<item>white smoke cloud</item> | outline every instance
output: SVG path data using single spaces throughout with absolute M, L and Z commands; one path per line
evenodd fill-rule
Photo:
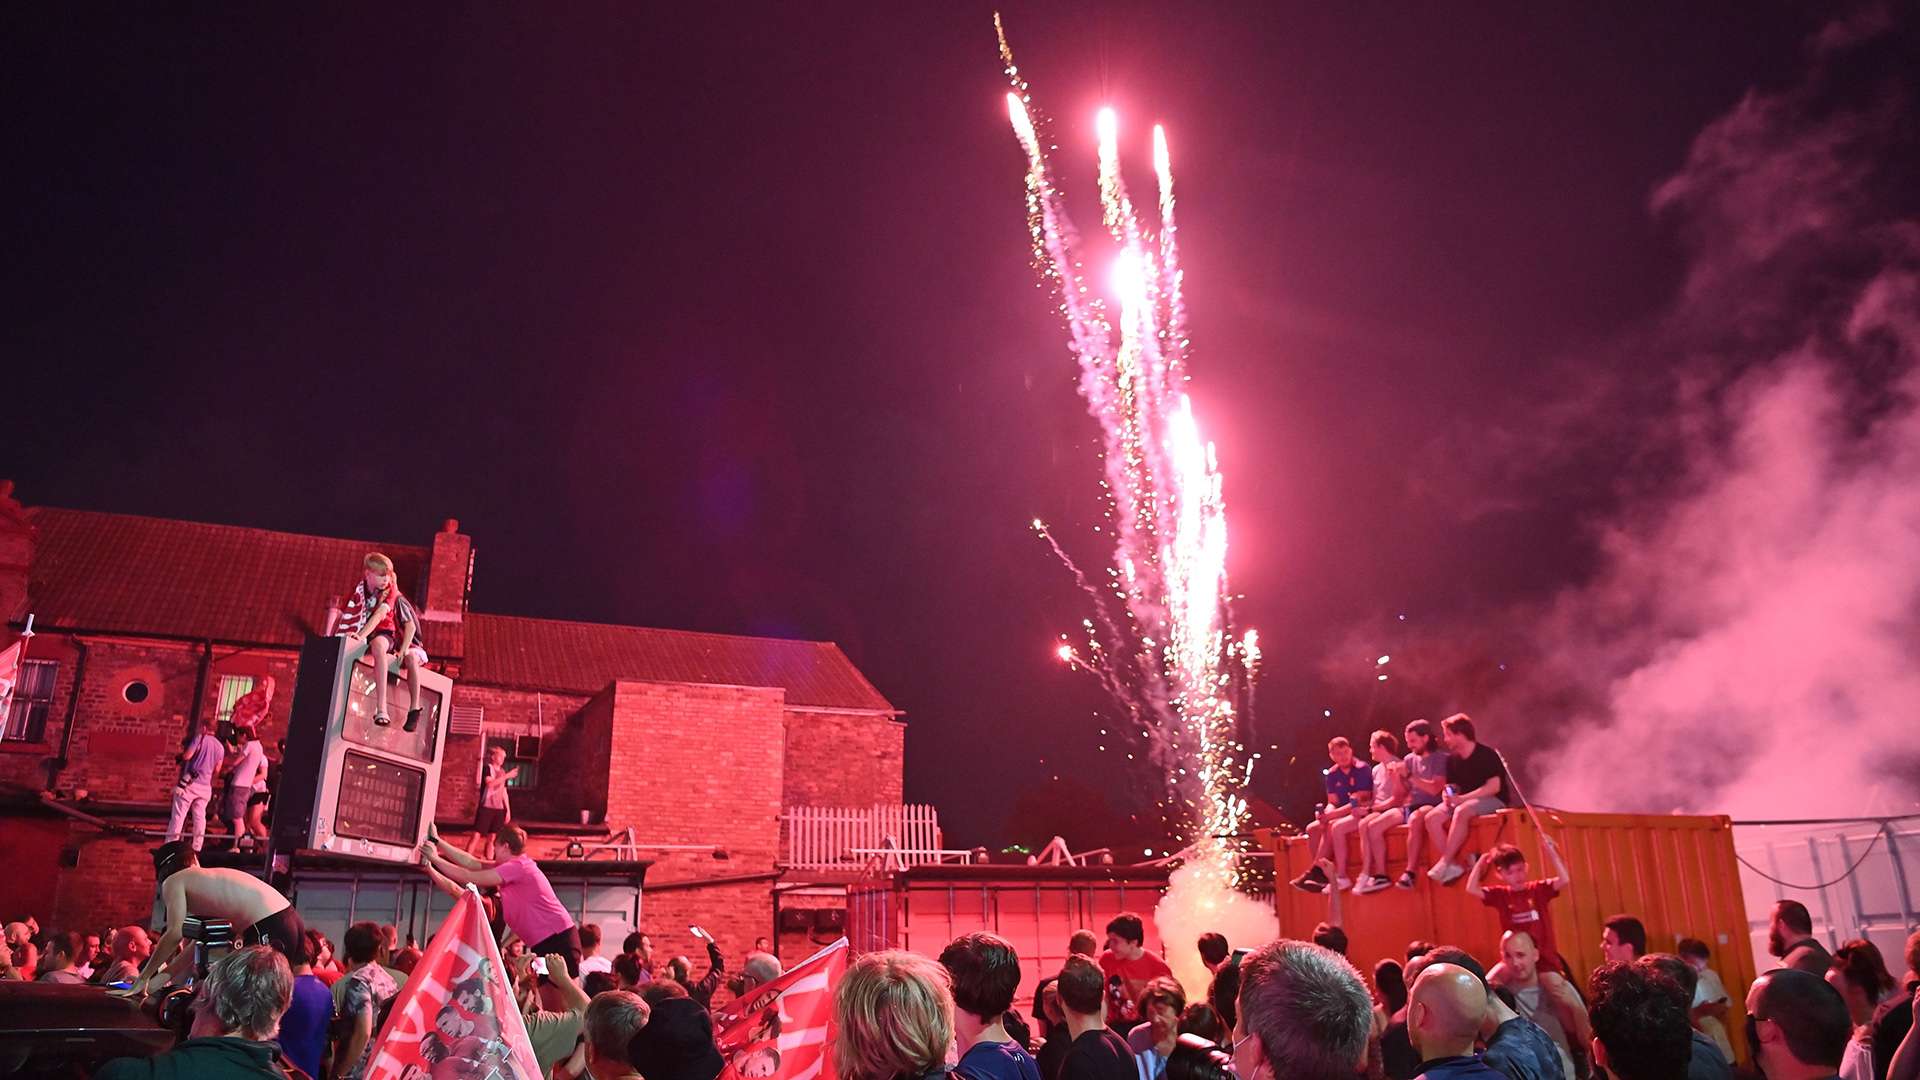
M 1590 410 L 1636 440 L 1629 453 L 1617 453 L 1619 505 L 1596 529 L 1598 565 L 1588 579 L 1506 619 L 1531 655 L 1525 676 L 1471 705 L 1497 740 L 1534 749 L 1519 765 L 1537 800 L 1573 809 L 1713 812 L 1765 818 L 1881 813 L 1914 808 L 1920 784 L 1920 474 L 1920 220 L 1915 219 L 1914 90 L 1897 55 L 1908 36 L 1880 8 L 1830 27 L 1808 44 L 1806 79 L 1786 91 L 1751 94 L 1697 136 L 1684 167 L 1654 192 L 1652 209 L 1674 226 L 1690 258 L 1685 281 L 1660 327 L 1634 333 L 1633 345 L 1671 358 L 1675 375 L 1660 408 L 1637 415 L 1623 404 L 1643 389 L 1622 389 Z M 1589 425 L 1542 433 L 1558 444 L 1537 456 L 1552 468 L 1571 457 L 1567 444 L 1594 436 Z M 1468 645 L 1430 641 L 1436 667 L 1461 658 Z M 1482 465 L 1485 476 L 1525 476 L 1525 466 Z

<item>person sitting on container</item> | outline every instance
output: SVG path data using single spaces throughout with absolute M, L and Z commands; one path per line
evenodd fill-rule
M 1435 736 L 1430 722 L 1422 717 L 1411 722 L 1403 729 L 1407 752 L 1401 760 L 1409 791 L 1406 821 L 1408 826 L 1406 866 L 1394 883 L 1399 889 L 1410 890 L 1416 886 L 1416 870 L 1421 862 L 1422 847 L 1428 832 L 1426 821 L 1442 805 L 1449 755 Z
M 1571 886 L 1570 871 L 1552 839 L 1543 835 L 1542 841 L 1558 873 L 1553 878 L 1529 879 L 1527 858 L 1519 848 L 1510 844 L 1499 844 L 1477 860 L 1465 884 L 1466 894 L 1497 910 L 1503 932 L 1519 931 L 1527 934 L 1537 946 L 1542 970 L 1570 974 L 1557 949 L 1549 905 L 1552 900 Z M 1482 880 L 1490 869 L 1500 878 L 1499 883 L 1483 885 Z M 1497 964 L 1489 979 L 1497 986 L 1501 980 Z
M 1852 1026 L 1844 1001 L 1822 978 L 1790 967 L 1762 973 L 1751 985 L 1746 1000 L 1748 1046 L 1756 1064 L 1769 1080 L 1811 1080 L 1838 1075 Z
M 1820 978 L 1824 977 L 1833 960 L 1824 946 L 1813 936 L 1811 917 L 1806 906 L 1792 899 L 1782 899 L 1776 903 L 1769 928 L 1769 954 L 1781 960 L 1782 966 L 1806 972 Z
M 1447 787 L 1440 805 L 1425 817 L 1428 834 L 1440 856 L 1427 873 L 1438 884 L 1447 885 L 1465 875 L 1467 869 L 1457 860 L 1465 846 L 1473 819 L 1502 809 L 1512 802 L 1511 783 L 1499 752 L 1477 742 L 1476 728 L 1468 715 L 1460 712 L 1442 722 L 1443 737 L 1449 753 L 1446 769 Z
M 1118 986 L 1111 1009 L 1113 1021 L 1131 1023 L 1140 1019 L 1139 1001 L 1152 979 L 1172 976 L 1172 971 L 1163 958 L 1144 947 L 1144 922 L 1138 914 L 1124 911 L 1107 924 L 1106 950 L 1099 956 L 1098 965 L 1111 988 L 1118 979 Z
M 1371 999 L 1357 971 L 1346 960 L 1325 949 L 1302 941 L 1281 939 L 1269 943 L 1247 955 L 1240 964 L 1241 984 L 1231 1050 L 1236 1074 L 1244 1080 L 1284 1077 L 1288 1080 L 1349 1080 L 1365 1068 L 1372 1020 Z
M 1375 763 L 1372 767 L 1373 798 L 1370 811 L 1360 819 L 1357 832 L 1361 856 L 1353 890 L 1356 895 L 1364 895 L 1388 889 L 1392 883 L 1386 872 L 1386 834 L 1392 828 L 1407 821 L 1411 790 L 1406 766 L 1401 756 L 1399 739 L 1387 730 L 1376 730 L 1370 737 L 1370 755 Z
M 286 955 L 300 955 L 306 930 L 299 913 L 285 896 L 258 878 L 236 869 L 200 867 L 196 850 L 183 840 L 172 840 L 152 852 L 166 926 L 164 934 L 128 988 L 109 993 L 137 997 L 164 984 L 167 967 L 184 941 L 185 922 L 189 916 L 207 920 L 224 920 L 231 923 L 237 939 L 249 945 L 266 944 Z
M 1689 1032 L 1692 1048 L 1685 1072 L 1689 1080 L 1732 1080 L 1731 1058 L 1721 1054 L 1714 1041 L 1691 1024 L 1691 1006 L 1697 987 L 1697 975 L 1685 960 L 1673 953 L 1650 953 L 1635 963 L 1664 975 L 1679 987 L 1688 1006 Z M 1869 1070 L 1864 1080 L 1871 1080 L 1869 1061 Z
M 1343 736 L 1337 736 L 1327 743 L 1331 767 L 1323 772 L 1326 801 L 1315 811 L 1315 819 L 1306 828 L 1309 855 L 1314 860 L 1313 867 L 1290 882 L 1294 887 L 1309 892 L 1322 892 L 1330 886 L 1340 889 L 1350 889 L 1354 883 L 1345 877 L 1346 839 L 1358 829 L 1360 822 L 1370 810 L 1373 793 L 1372 770 L 1357 761 L 1349 740 Z
M 1688 1075 L 1693 1046 L 1688 995 L 1656 967 L 1642 963 L 1609 963 L 1594 972 L 1590 986 L 1593 1033 L 1591 1042 L 1594 1064 L 1622 1080 L 1675 1080 Z
M 179 1077 L 231 1078 L 256 1076 L 287 1080 L 288 1064 L 275 1041 L 283 1015 L 290 1005 L 294 981 L 286 958 L 277 951 L 260 945 L 238 949 L 213 963 L 191 1006 L 192 1022 L 187 1039 L 165 1053 L 149 1058 L 120 1058 L 109 1061 L 94 1073 L 94 1080 L 156 1080 Z
M 974 931 L 956 938 L 941 953 L 938 960 L 950 977 L 954 1009 L 955 1047 L 960 1056 L 955 1069 L 972 1080 L 1041 1080 L 1034 1058 L 1009 1034 L 1004 1019 L 1011 1007 L 1022 976 L 1018 956 L 1011 944 L 994 934 Z

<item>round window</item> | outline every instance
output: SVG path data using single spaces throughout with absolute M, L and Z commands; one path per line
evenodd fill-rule
M 136 679 L 127 683 L 123 689 L 123 696 L 126 701 L 133 704 L 139 704 L 145 702 L 150 694 L 150 688 L 146 682 Z

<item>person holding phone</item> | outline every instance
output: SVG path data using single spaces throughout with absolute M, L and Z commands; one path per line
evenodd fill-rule
M 578 979 L 583 952 L 579 930 L 570 912 L 562 905 L 544 873 L 527 852 L 528 837 L 523 827 L 510 823 L 501 830 L 500 838 L 509 851 L 508 859 L 486 863 L 446 843 L 431 826 L 420 850 L 424 867 L 459 886 L 498 887 L 503 920 L 536 956 L 559 955 L 565 958 L 568 974 Z

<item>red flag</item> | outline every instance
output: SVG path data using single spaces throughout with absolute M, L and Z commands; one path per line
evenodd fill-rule
M 499 953 L 476 892 L 467 889 L 442 924 L 397 997 L 368 1059 L 366 1080 L 543 1080 Z
M 10 714 L 10 704 L 19 676 L 25 638 L 17 640 L 10 646 L 0 653 L 0 727 L 4 727 Z
M 727 1065 L 717 1080 L 836 1080 L 829 1035 L 834 993 L 848 966 L 848 941 L 844 937 L 776 979 L 758 987 L 715 1014 L 716 1042 Z

